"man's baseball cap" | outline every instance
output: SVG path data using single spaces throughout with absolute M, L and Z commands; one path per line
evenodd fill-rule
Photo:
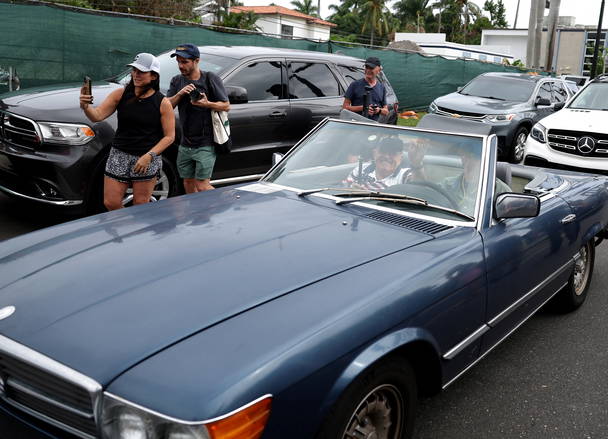
M 375 57 L 371 56 L 373 57 L 368 57 L 365 61 L 365 66 L 368 67 L 373 68 L 381 66 L 381 60 L 380 62 L 379 58 Z
M 381 139 L 378 146 L 379 150 L 390 153 L 395 153 L 402 152 L 404 146 L 403 141 L 396 137 L 388 137 Z
M 160 75 L 160 63 L 158 59 L 153 55 L 149 53 L 139 53 L 134 59 L 132 63 L 127 65 L 133 67 L 142 72 L 146 72 L 153 71 Z
M 177 46 L 174 53 L 170 55 L 172 57 L 179 56 L 183 58 L 192 59 L 196 59 L 200 58 L 200 52 L 197 46 L 193 44 L 188 43 Z

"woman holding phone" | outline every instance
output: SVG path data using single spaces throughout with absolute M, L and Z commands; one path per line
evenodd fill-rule
M 156 57 L 148 53 L 141 53 L 128 65 L 132 67 L 131 80 L 125 87 L 113 90 L 99 106 L 92 107 L 93 97 L 86 84 L 81 88 L 80 105 L 88 119 L 94 122 L 101 122 L 117 111 L 118 125 L 106 165 L 104 176 L 104 205 L 109 210 L 123 208 L 122 201 L 129 186 L 133 188 L 133 204 L 143 204 L 149 202 L 162 168 L 161 153 L 173 143 L 175 134 L 175 119 L 171 103 L 159 90 L 160 63 Z

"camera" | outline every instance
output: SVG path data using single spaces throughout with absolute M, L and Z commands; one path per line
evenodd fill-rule
M 189 93 L 190 99 L 192 102 L 200 100 L 202 96 L 202 93 L 196 88 Z

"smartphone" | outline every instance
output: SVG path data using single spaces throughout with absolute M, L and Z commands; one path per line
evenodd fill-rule
M 84 76 L 84 80 L 85 94 L 90 95 L 92 95 L 92 91 L 91 78 L 87 76 Z

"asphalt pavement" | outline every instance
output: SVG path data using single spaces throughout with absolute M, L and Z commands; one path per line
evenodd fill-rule
M 605 313 L 608 308 L 608 296 L 605 291 L 608 280 L 608 240 L 597 248 L 594 274 L 587 302 L 577 311 L 570 314 L 557 314 L 541 310 L 473 368 L 439 395 L 421 400 L 417 420 L 416 439 L 490 439 L 499 438 L 608 439 L 608 320 Z M 73 219 L 58 212 L 10 199 L 0 193 L 0 241 L 8 238 Z

